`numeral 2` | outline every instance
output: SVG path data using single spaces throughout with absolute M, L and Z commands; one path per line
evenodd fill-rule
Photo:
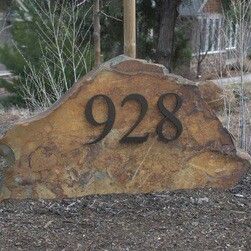
M 165 143 L 178 139 L 182 133 L 183 129 L 182 125 L 179 119 L 175 118 L 175 113 L 180 109 L 182 105 L 182 101 L 181 97 L 174 93 L 167 93 L 160 96 L 157 105 L 161 113 L 164 117 L 157 126 L 156 130 L 159 140 Z M 93 144 L 98 142 L 105 138 L 109 133 L 112 129 L 115 121 L 116 110 L 114 104 L 110 98 L 104 95 L 96 95 L 90 99 L 87 103 L 85 111 L 85 116 L 87 120 L 91 125 L 95 126 L 99 126 L 104 125 L 104 128 L 100 136 L 96 139 L 86 144 Z M 144 135 L 140 136 L 128 136 L 131 134 L 144 118 L 147 112 L 148 108 L 148 103 L 144 96 L 137 94 L 130 94 L 122 100 L 121 107 L 123 107 L 128 101 L 136 101 L 140 106 L 141 110 L 137 120 L 131 128 L 122 138 L 119 142 L 122 143 L 142 143 L 146 142 L 149 136 L 149 133 L 145 133 Z M 105 100 L 108 108 L 107 119 L 103 122 L 97 122 L 93 115 L 93 106 L 95 99 L 99 99 L 97 98 L 101 98 Z M 176 133 L 173 137 L 169 138 L 164 137 L 163 128 L 165 122 L 169 122 L 176 128 Z M 173 111 L 169 111 L 164 105 L 164 99 L 169 96 L 173 96 L 177 99 Z
M 129 136 L 137 126 L 138 126 L 145 116 L 147 112 L 148 108 L 148 103 L 146 99 L 142 95 L 138 94 L 131 94 L 125 98 L 122 102 L 121 104 L 122 108 L 124 106 L 126 102 L 135 100 L 141 107 L 141 111 L 139 115 L 138 119 L 134 125 L 132 127 L 123 137 L 120 141 L 120 143 L 143 143 L 148 140 L 149 134 L 150 133 L 145 133 L 145 135 L 143 136 Z

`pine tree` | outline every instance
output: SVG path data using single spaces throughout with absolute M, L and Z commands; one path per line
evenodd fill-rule
M 9 6 L 11 1 L 7 0 L 1 0 L 0 5 L 0 11 L 5 11 Z
M 12 82 L 2 79 L 0 81 L 0 86 L 6 89 L 11 95 L 0 100 L 1 104 L 5 106 L 10 105 L 28 106 L 32 108 L 37 108 L 46 107 L 52 104 L 80 78 L 91 68 L 93 60 L 90 42 L 91 16 L 90 5 L 86 4 L 77 8 L 76 4 L 65 1 L 59 5 L 59 4 L 52 1 L 38 1 L 28 0 L 22 8 L 18 5 L 12 5 L 13 22 L 11 30 L 14 44 L 7 44 L 0 48 L 0 62 L 5 64 L 15 77 Z
M 15 77 L 11 83 L 2 79 L 0 81 L 0 88 L 3 87 L 13 95 L 1 99 L 0 103 L 4 105 L 13 105 L 28 106 L 33 108 L 40 107 L 47 107 L 51 105 L 81 77 L 91 69 L 93 63 L 92 32 L 93 34 L 92 19 L 92 8 L 93 0 L 86 1 L 76 9 L 76 0 L 69 1 L 67 0 L 26 0 L 24 6 L 12 6 L 12 14 L 14 21 L 11 29 L 14 45 L 6 45 L 0 49 L 0 62 L 5 64 Z M 123 10 L 122 1 L 112 0 L 101 0 L 100 12 L 101 24 L 101 51 L 104 61 L 123 53 Z M 155 59 L 154 50 L 156 51 L 159 37 L 157 33 L 158 27 L 157 19 L 158 13 L 156 6 L 152 0 L 137 0 L 137 17 L 138 57 L 146 59 Z M 181 33 L 179 31 L 172 45 L 174 56 L 173 66 L 181 62 L 183 57 L 187 57 L 189 53 Z M 72 30 L 76 30 L 80 30 L 77 36 L 72 34 Z M 60 32 L 56 35 L 52 32 L 56 28 Z M 74 22 L 75 29 L 71 26 Z M 154 33 L 153 37 L 151 34 L 152 30 Z

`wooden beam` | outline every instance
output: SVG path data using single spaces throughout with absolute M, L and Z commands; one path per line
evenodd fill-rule
M 99 66 L 101 63 L 101 40 L 100 35 L 101 31 L 100 20 L 100 2 L 99 0 L 95 0 L 94 7 L 94 15 L 93 13 L 94 18 L 93 22 L 94 30 L 94 35 L 93 33 L 94 38 L 95 62 L 95 66 Z
M 136 58 L 136 0 L 123 0 L 124 10 L 124 54 L 130 57 L 135 58 Z

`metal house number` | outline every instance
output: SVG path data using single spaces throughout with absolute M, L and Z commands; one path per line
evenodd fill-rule
M 175 117 L 175 113 L 181 108 L 182 104 L 182 100 L 180 96 L 175 93 L 167 93 L 162 95 L 161 95 L 157 103 L 157 105 L 163 117 L 163 118 L 158 124 L 156 128 L 156 132 L 158 136 L 158 140 L 162 142 L 167 143 L 178 139 L 182 133 L 183 129 L 182 125 L 179 119 Z M 89 145 L 97 143 L 105 138 L 109 133 L 112 129 L 115 121 L 116 114 L 116 110 L 113 102 L 108 96 L 104 95 L 96 95 L 90 99 L 87 103 L 85 111 L 85 116 L 87 120 L 91 125 L 96 126 L 104 126 L 102 133 L 94 140 L 88 143 Z M 140 105 L 141 109 L 137 120 L 124 136 L 120 139 L 120 143 L 132 143 L 136 144 L 143 143 L 147 141 L 150 133 L 145 133 L 140 136 L 132 136 L 132 134 L 135 129 L 140 123 L 144 118 L 147 112 L 148 108 L 148 103 L 145 97 L 139 94 L 131 94 L 126 96 L 121 103 L 122 108 L 127 102 L 132 101 L 136 101 Z M 93 105 L 95 100 L 101 98 L 102 98 L 106 103 L 108 109 L 107 114 L 107 119 L 103 122 L 97 122 L 93 115 Z M 176 131 L 175 135 L 170 138 L 165 137 L 163 131 L 163 127 L 166 122 L 170 123 L 175 127 Z M 171 96 L 174 96 L 176 101 L 173 111 L 169 111 L 164 105 L 164 99 Z

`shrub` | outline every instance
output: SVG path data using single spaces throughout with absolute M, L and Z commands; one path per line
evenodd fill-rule
M 91 35 L 90 30 L 92 25 L 91 18 L 91 7 L 89 3 L 78 6 L 76 2 L 60 1 L 49 1 L 27 0 L 20 6 L 16 4 L 12 8 L 13 23 L 11 30 L 13 41 L 11 45 L 7 44 L 0 48 L 0 62 L 4 64 L 12 72 L 15 77 L 12 82 L 2 79 L 0 82 L 0 88 L 3 87 L 12 94 L 6 98 L 2 99 L 1 103 L 5 105 L 13 105 L 26 106 L 33 109 L 43 109 L 51 105 L 57 100 L 82 76 L 91 69 L 93 62 L 93 53 L 91 43 Z

